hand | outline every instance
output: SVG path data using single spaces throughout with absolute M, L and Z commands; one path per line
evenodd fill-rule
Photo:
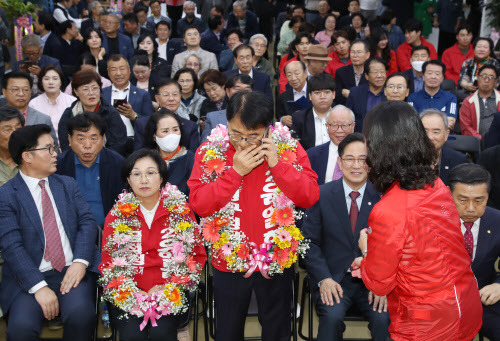
M 328 278 L 321 281 L 320 288 L 320 292 L 322 303 L 328 306 L 333 306 L 335 302 L 340 305 L 340 300 L 343 296 L 343 291 L 341 286 L 331 278 Z M 336 299 L 334 303 L 333 297 Z
M 360 237 L 358 242 L 358 246 L 359 246 L 361 252 L 364 252 L 366 249 L 367 251 L 367 232 L 364 228 L 361 232 L 360 230 Z
M 337 18 L 340 17 L 340 12 L 335 11 L 331 11 L 331 13 L 337 17 Z
M 57 297 L 55 293 L 47 285 L 35 292 L 34 296 L 36 300 L 42 309 L 45 319 L 51 320 L 56 317 L 59 313 L 59 305 Z
M 117 109 L 120 114 L 128 118 L 132 121 L 135 120 L 136 114 L 133 109 L 129 103 L 125 103 L 118 106 Z
M 269 167 L 272 168 L 277 164 L 279 160 L 278 157 L 278 151 L 276 146 L 272 138 L 267 137 L 262 139 L 262 153 Z
M 159 109 L 159 104 L 157 102 L 153 101 L 152 104 L 155 111 Z
M 85 275 L 87 267 L 86 265 L 80 262 L 75 262 L 70 266 L 69 266 L 61 284 L 60 290 L 63 295 L 68 293 L 72 288 L 76 288 L 78 286 Z
M 500 301 L 500 283 L 495 283 L 485 286 L 479 291 L 482 303 L 487 306 L 495 304 Z
M 387 297 L 385 296 L 378 296 L 374 294 L 370 291 L 368 297 L 368 303 L 371 305 L 373 302 L 373 311 L 377 311 L 377 309 L 379 313 L 386 312 L 387 312 Z
M 82 21 L 82 22 L 90 19 L 89 17 L 85 17 L 87 18 L 83 18 Z
M 251 145 L 245 149 L 243 149 L 237 145 L 236 152 L 233 157 L 233 168 L 236 172 L 242 176 L 245 176 L 258 166 L 265 160 L 261 152 L 262 146 L 258 147 L 254 145 Z
M 451 117 L 448 117 L 448 125 L 450 130 L 453 130 L 454 127 L 456 122 L 456 119 Z
M 466 83 L 466 87 L 463 87 L 467 90 L 471 92 L 473 92 L 477 91 L 478 87 L 476 86 L 472 83 Z
M 30 73 L 38 76 L 40 74 L 41 70 L 41 68 L 37 65 L 33 65 L 29 67 L 28 68 L 28 72 Z
M 437 28 L 438 26 L 439 28 L 439 22 L 437 18 L 438 17 L 434 17 L 433 23 L 433 27 Z
M 350 92 L 351 91 L 347 89 L 343 89 L 341 93 L 343 97 L 347 98 L 349 96 Z
M 102 60 L 106 52 L 104 48 L 102 46 L 99 52 L 97 58 L 98 56 L 98 60 Z
M 292 116 L 290 115 L 286 115 L 281 118 L 281 122 L 285 125 L 289 127 L 291 127 L 292 123 Z
M 199 124 L 200 124 L 201 131 L 203 131 L 205 127 L 205 120 L 200 118 Z
M 81 42 L 83 42 L 83 38 L 81 34 L 79 32 L 78 35 L 75 39 Z
M 158 291 L 163 291 L 165 288 L 165 286 L 161 285 L 157 285 L 153 287 L 147 292 L 148 295 L 152 295 L 154 293 Z
M 83 17 L 84 16 L 88 16 L 89 15 L 89 11 L 86 9 L 85 8 L 82 12 Z

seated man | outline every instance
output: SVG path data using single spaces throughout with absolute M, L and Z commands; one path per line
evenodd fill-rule
M 350 57 L 349 53 L 350 45 L 348 34 L 345 30 L 339 30 L 335 31 L 331 38 L 331 43 L 334 47 L 336 49 L 329 54 L 332 59 L 327 65 L 324 72 L 330 73 L 335 79 L 336 71 L 341 67 L 352 64 L 351 63 Z
M 180 106 L 181 100 L 181 93 L 182 89 L 179 83 L 173 80 L 165 80 L 157 85 L 157 94 L 155 95 L 155 99 L 160 108 L 166 108 L 175 113 Z M 178 116 L 182 123 L 181 130 L 181 139 L 180 144 L 195 153 L 200 143 L 199 140 L 198 125 L 192 121 Z M 149 116 L 142 116 L 135 121 L 134 128 L 135 133 L 134 142 L 134 150 L 138 150 L 144 146 L 144 133 L 146 125 L 149 119 Z
M 237 0 L 233 4 L 233 11 L 229 14 L 226 28 L 229 30 L 233 28 L 239 28 L 242 32 L 244 37 L 247 42 L 249 38 L 255 34 L 259 33 L 259 25 L 257 17 L 253 12 L 247 9 L 246 1 Z
M 423 90 L 424 84 L 422 71 L 422 67 L 424 63 L 430 60 L 430 53 L 428 47 L 423 45 L 418 45 L 420 46 L 413 47 L 411 51 L 411 59 L 410 57 L 411 68 L 401 72 L 408 78 L 409 84 L 409 94 Z
M 450 131 L 448 127 L 448 118 L 446 114 L 436 109 L 425 109 L 420 115 L 421 120 L 424 127 L 429 138 L 436 148 L 438 154 L 438 158 L 434 166 L 439 168 L 438 175 L 445 185 L 448 185 L 448 174 L 455 166 L 463 163 L 467 163 L 467 159 L 465 154 L 444 146 L 444 145 L 448 138 Z
M 38 339 L 44 318 L 51 320 L 60 314 L 64 328 L 63 341 L 92 339 L 96 322 L 95 309 L 96 277 L 101 259 L 96 243 L 98 228 L 87 203 L 79 190 L 76 182 L 72 179 L 55 174 L 56 168 L 57 147 L 50 134 L 51 128 L 46 125 L 35 125 L 21 128 L 12 133 L 9 143 L 9 150 L 13 159 L 19 166 L 19 173 L 0 189 L 0 249 L 4 261 L 0 286 L 0 304 L 3 312 L 8 314 L 7 340 L 31 340 Z
M 101 20 L 103 25 L 102 30 L 104 31 L 102 45 L 108 55 L 116 54 L 120 54 L 124 56 L 128 60 L 133 56 L 134 52 L 132 44 L 132 40 L 124 34 L 118 32 L 120 27 L 120 23 L 117 15 L 113 14 L 109 14 Z
M 477 83 L 478 89 L 472 94 L 464 100 L 460 109 L 460 127 L 462 135 L 468 135 L 475 136 L 481 139 L 488 133 L 496 112 L 500 111 L 500 92 L 495 89 L 500 71 L 493 64 L 486 64 L 480 68 L 478 72 Z
M 236 93 L 240 91 L 252 91 L 253 81 L 251 77 L 245 74 L 238 74 L 233 76 L 228 79 L 225 85 L 225 89 L 227 98 L 229 99 Z M 226 108 L 222 110 L 210 112 L 207 115 L 204 128 L 202 134 L 201 143 L 205 142 L 207 138 L 210 134 L 212 129 L 216 127 L 220 124 L 227 126 Z
M 221 52 L 228 49 L 226 33 L 224 28 L 224 24 L 222 16 L 217 15 L 211 16 L 208 20 L 208 29 L 204 31 L 201 35 L 201 41 L 200 45 L 202 49 L 215 54 L 219 61 L 219 66 L 221 66 L 220 60 L 220 56 Z
M 193 1 L 189 1 L 184 2 L 183 8 L 184 14 L 185 12 L 185 17 L 178 20 L 177 25 L 177 34 L 179 37 L 183 37 L 186 29 L 192 27 L 197 28 L 199 32 L 205 31 L 205 25 L 202 20 L 196 17 L 195 14 L 196 5 Z
M 140 26 L 139 25 L 137 14 L 133 13 L 129 13 L 124 15 L 123 19 L 124 31 L 126 35 L 130 37 L 132 41 L 133 49 L 137 49 L 138 44 L 137 43 L 140 36 L 144 34 L 153 33 L 147 29 Z
M 58 59 L 60 52 L 61 47 L 60 42 L 56 33 L 54 29 L 54 19 L 52 15 L 46 12 L 42 11 L 38 11 L 35 19 L 33 23 L 34 31 L 40 36 L 43 49 L 42 54 L 53 58 Z
M 411 68 L 410 59 L 412 48 L 418 46 L 422 45 L 427 47 L 430 53 L 429 57 L 432 60 L 437 60 L 438 56 L 435 49 L 433 45 L 427 41 L 421 36 L 423 25 L 421 21 L 413 18 L 408 20 L 404 26 L 406 41 L 397 48 L 396 54 L 399 70 L 400 71 L 405 71 Z
M 450 190 L 460 216 L 462 233 L 464 234 L 465 246 L 472 261 L 471 268 L 477 280 L 483 308 L 483 323 L 481 331 L 489 340 L 500 340 L 500 334 L 500 279 L 495 269 L 495 263 L 500 255 L 500 211 L 486 206 L 491 183 L 491 176 L 482 166 L 473 164 L 464 164 L 456 167 L 449 174 Z
M 326 47 L 320 44 L 312 45 L 309 49 L 308 54 L 305 58 L 307 61 L 307 73 L 312 76 L 325 72 L 326 65 L 333 59 L 328 56 Z
M 337 29 L 342 29 L 350 27 L 351 23 L 351 15 L 355 13 L 357 13 L 361 11 L 360 5 L 360 1 L 358 0 L 348 0 L 348 4 L 347 8 L 348 14 L 345 15 L 341 17 L 336 25 Z
M 431 60 L 423 64 L 422 68 L 424 84 L 424 89 L 412 94 L 408 97 L 408 103 L 411 105 L 420 113 L 425 109 L 432 108 L 442 111 L 448 116 L 448 126 L 450 130 L 454 127 L 457 115 L 457 99 L 455 95 L 441 89 L 440 87 L 444 79 L 444 75 L 446 71 L 446 67 L 440 60 Z
M 285 92 L 278 95 L 278 107 L 276 115 L 276 119 L 281 121 L 281 122 L 289 127 L 292 125 L 292 115 L 297 111 L 307 109 L 311 107 L 311 104 L 307 96 L 307 73 L 305 64 L 300 61 L 292 61 L 285 66 L 285 74 L 288 81 Z
M 307 152 L 312 168 L 318 175 L 318 184 L 321 185 L 338 179 L 342 177 L 342 171 L 338 162 L 338 145 L 345 137 L 354 132 L 355 124 L 355 117 L 353 111 L 342 105 L 336 105 L 327 115 L 327 129 L 330 140 L 324 144 L 308 149 Z
M 124 188 L 120 174 L 124 158 L 116 152 L 104 147 L 106 126 L 101 117 L 94 113 L 88 112 L 82 113 L 67 120 L 67 129 L 70 148 L 57 156 L 57 174 L 69 176 L 75 179 L 98 225 L 103 227 L 105 218 Z
M 268 39 L 262 34 L 256 34 L 250 38 L 249 45 L 253 48 L 255 53 L 253 57 L 253 63 L 256 70 L 264 73 L 268 75 L 272 80 L 275 76 L 275 71 L 272 64 L 265 56 L 267 51 L 268 45 Z
M 147 28 L 151 31 L 153 31 L 158 23 L 161 21 L 165 21 L 169 23 L 169 25 L 172 25 L 172 20 L 167 16 L 165 16 L 161 15 L 161 5 L 159 1 L 160 0 L 151 0 L 150 4 L 149 6 L 151 11 L 151 15 L 147 18 Z
M 13 160 L 8 148 L 8 145 L 11 134 L 16 130 L 24 126 L 25 122 L 24 118 L 18 110 L 10 105 L 0 107 L 0 186 L 2 186 L 11 179 L 18 173 L 19 167 Z
M 387 101 L 383 90 L 387 75 L 387 65 L 384 60 L 378 57 L 374 57 L 367 60 L 364 65 L 364 77 L 368 80 L 368 84 L 363 84 L 352 88 L 346 102 L 346 106 L 354 112 L 356 119 L 356 132 L 362 132 L 363 120 L 367 113 L 371 108 L 380 103 Z
M 320 200 L 308 211 L 302 227 L 304 237 L 311 240 L 309 249 L 305 258 L 306 269 L 310 277 L 312 293 L 319 319 L 318 340 L 342 340 L 345 313 L 354 304 L 368 320 L 372 338 L 376 341 L 384 341 L 389 338 L 388 327 L 390 322 L 387 310 L 387 300 L 385 296 L 379 297 L 368 291 L 361 279 L 351 275 L 350 268 L 356 257 L 362 257 L 357 244 L 361 230 L 368 227 L 368 218 L 374 205 L 380 200 L 380 196 L 371 184 L 367 182 L 368 171 L 366 163 L 367 149 L 363 135 L 356 133 L 349 135 L 339 143 L 337 161 L 343 173 L 342 178 L 320 186 Z
M 388 101 L 393 101 L 397 100 L 401 101 L 405 101 L 409 94 L 409 82 L 407 77 L 403 73 L 394 73 L 388 76 L 385 83 L 384 88 L 384 93 Z
M 294 137 L 298 139 L 302 146 L 306 150 L 330 141 L 327 129 L 327 115 L 331 109 L 335 96 L 335 81 L 330 74 L 321 74 L 312 77 L 308 80 L 307 89 L 308 97 L 312 104 L 312 108 L 295 112 L 292 116 L 292 124 L 291 129 L 294 133 Z
M 489 193 L 488 202 L 488 206 L 496 209 L 500 209 L 500 165 L 498 161 L 500 158 L 500 147 L 498 145 L 487 149 L 481 152 L 477 163 L 483 166 L 491 175 L 492 179 L 491 184 L 491 188 Z
M 351 88 L 368 83 L 367 79 L 364 76 L 364 64 L 370 57 L 370 46 L 368 42 L 364 40 L 355 40 L 351 43 L 350 50 L 350 58 L 352 65 L 347 65 L 338 69 L 335 76 L 337 98 L 336 102 L 340 104 L 344 104 L 349 95 Z
M 445 76 L 446 79 L 452 79 L 457 86 L 462 65 L 465 60 L 474 58 L 474 50 L 471 43 L 473 36 L 471 29 L 468 25 L 464 24 L 459 26 L 456 30 L 456 37 L 457 43 L 443 52 L 442 59 L 443 63 L 446 65 L 447 69 Z
M 219 67 L 221 71 L 225 71 L 233 69 L 234 65 L 234 56 L 233 52 L 235 48 L 242 44 L 243 44 L 243 34 L 239 28 L 235 28 L 227 31 L 227 41 L 228 49 L 222 50 L 219 56 Z
M 253 89 L 265 93 L 272 101 L 273 97 L 272 92 L 270 84 L 270 77 L 266 74 L 256 70 L 253 67 L 253 57 L 255 53 L 252 47 L 247 45 L 242 44 L 233 50 L 234 61 L 238 68 L 224 72 L 228 78 L 239 73 L 248 74 L 253 80 L 254 85 Z
M 7 104 L 17 109 L 22 114 L 26 126 L 40 124 L 47 124 L 51 129 L 51 135 L 57 146 L 57 137 L 50 117 L 29 106 L 29 102 L 31 97 L 32 91 L 33 81 L 29 74 L 22 72 L 11 72 L 4 75 L 2 82 L 2 88 L 3 95 L 7 101 Z
M 174 39 L 170 39 L 171 27 L 169 23 L 165 21 L 161 21 L 155 25 L 155 32 L 157 36 L 156 40 L 158 43 L 158 56 L 163 59 L 167 61 L 167 66 L 171 67 L 175 56 L 185 50 L 180 41 Z
M 83 39 L 74 22 L 68 20 L 59 25 L 59 30 L 61 35 L 59 39 L 61 49 L 58 52 L 59 60 L 62 67 L 62 70 L 66 76 L 70 77 L 75 72 L 79 70 L 80 66 L 79 58 L 88 48 L 78 39 Z

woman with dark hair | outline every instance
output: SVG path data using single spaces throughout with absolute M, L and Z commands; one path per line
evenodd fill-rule
M 150 62 L 151 72 L 156 74 L 164 78 L 170 78 L 171 68 L 167 63 L 167 62 L 158 56 L 158 44 L 153 34 L 149 33 L 141 35 L 138 39 L 137 43 L 138 49 L 146 51 Z
M 74 96 L 63 93 L 62 91 L 65 85 L 66 79 L 60 69 L 52 65 L 47 65 L 42 68 L 38 77 L 38 88 L 42 93 L 38 96 L 34 98 L 29 102 L 29 106 L 50 117 L 57 137 L 58 135 L 58 125 L 63 113 L 76 99 Z
M 330 13 L 325 18 L 325 30 L 321 31 L 316 34 L 315 39 L 317 41 L 321 44 L 328 48 L 330 45 L 331 41 L 331 37 L 335 31 L 336 25 L 336 17 L 334 14 Z
M 90 54 L 94 57 L 95 61 L 93 64 L 98 66 L 96 70 L 98 73 L 107 78 L 108 77 L 107 70 L 107 56 L 104 48 L 102 45 L 103 38 L 100 30 L 93 28 L 88 28 L 86 31 L 82 32 L 83 42 L 88 48 Z
M 363 39 L 367 38 L 366 34 L 365 33 L 365 19 L 364 17 L 361 13 L 357 12 L 359 13 L 354 13 L 351 15 L 350 22 L 350 27 L 349 31 L 350 37 L 350 41 L 354 41 L 356 39 Z
M 370 37 L 369 39 L 371 47 L 371 57 L 380 57 L 387 63 L 388 67 L 387 76 L 391 75 L 393 73 L 398 72 L 398 68 L 395 51 L 390 48 L 387 33 L 383 28 L 379 27 L 374 27 L 370 32 Z
M 136 51 L 136 54 L 132 58 L 130 62 L 130 66 L 132 69 L 132 74 L 130 82 L 134 85 L 143 90 L 148 91 L 152 101 L 154 109 L 157 110 L 159 106 L 155 98 L 157 85 L 162 82 L 163 78 L 158 75 L 154 73 L 151 73 L 151 69 L 147 53 L 144 51 Z
M 176 112 L 180 116 L 184 118 L 189 119 L 195 122 L 199 122 L 200 118 L 200 110 L 202 104 L 206 98 L 198 93 L 198 77 L 194 70 L 190 68 L 182 68 L 177 71 L 173 79 L 179 83 L 182 89 L 181 94 L 181 101 L 180 106 Z
M 432 143 L 428 137 L 416 111 L 409 104 L 399 101 L 393 101 L 376 105 L 366 116 L 363 124 L 368 150 L 366 162 L 369 167 L 369 179 L 383 196 L 370 213 L 368 233 L 364 230 L 360 235 L 359 246 L 363 256 L 355 259 L 360 266 L 362 280 L 370 291 L 379 296 L 387 296 L 391 323 L 389 329 L 392 340 L 472 340 L 479 331 L 482 321 L 482 308 L 477 283 L 471 270 L 471 260 L 464 246 L 459 215 L 448 189 L 437 176 L 437 171 L 434 167 L 437 155 Z
M 204 73 L 200 79 L 200 88 L 203 88 L 207 96 L 201 106 L 200 111 L 200 117 L 203 121 L 209 112 L 222 110 L 226 109 L 227 105 L 227 101 L 225 89 L 225 85 L 227 81 L 225 74 L 217 70 L 209 70 Z
M 102 275 L 100 282 L 104 288 L 103 298 L 111 305 L 110 314 L 112 324 L 120 334 L 120 340 L 177 341 L 177 330 L 180 321 L 178 316 L 186 311 L 189 303 L 187 292 L 197 290 L 200 274 L 206 260 L 206 253 L 197 226 L 195 217 L 183 193 L 167 182 L 168 173 L 166 165 L 161 156 L 154 150 L 141 149 L 135 152 L 126 159 L 122 168 L 122 180 L 127 186 L 127 192 L 119 196 L 117 202 L 106 218 L 103 233 L 102 261 L 99 267 Z
M 74 74 L 71 85 L 73 90 L 73 94 L 77 97 L 77 101 L 73 102 L 73 104 L 65 110 L 58 124 L 59 140 L 60 147 L 64 151 L 69 148 L 68 135 L 66 123 L 69 118 L 88 111 L 97 113 L 106 123 L 107 128 L 106 137 L 106 147 L 114 150 L 122 154 L 125 152 L 124 147 L 127 139 L 125 126 L 118 111 L 107 103 L 101 97 L 101 93 L 102 87 L 101 78 L 95 71 L 89 70 L 80 70 Z
M 464 90 L 469 94 L 477 90 L 477 84 L 476 82 L 479 70 L 486 64 L 492 64 L 498 69 L 500 69 L 500 64 L 495 57 L 494 50 L 494 44 L 491 38 L 479 37 L 473 41 L 474 57 L 465 61 L 462 65 L 458 82 L 459 88 Z
M 279 56 L 285 55 L 289 48 L 290 43 L 295 39 L 299 31 L 299 27 L 306 21 L 302 16 L 297 15 L 293 16 L 289 23 L 290 30 L 284 33 L 280 38 L 277 49 Z
M 80 70 L 89 70 L 97 73 L 101 75 L 100 76 L 102 84 L 102 89 L 112 85 L 110 80 L 103 76 L 102 70 L 98 72 L 99 67 L 96 63 L 96 60 L 90 52 L 86 52 L 79 56 L 79 60 Z M 71 95 L 73 92 L 71 82 L 66 87 L 64 93 Z M 106 76 L 107 74 L 107 66 L 105 61 L 103 66 L 106 70 Z
M 181 128 L 182 122 L 176 114 L 165 108 L 162 108 L 150 117 L 146 125 L 144 135 L 144 147 L 157 150 L 165 162 L 168 168 L 169 180 L 170 183 L 177 186 L 184 194 L 189 195 L 189 189 L 187 185 L 187 181 L 190 177 L 194 162 L 194 153 L 186 148 L 181 142 L 182 132 Z

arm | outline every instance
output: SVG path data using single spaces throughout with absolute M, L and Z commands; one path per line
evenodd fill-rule
M 405 45 L 403 44 L 399 46 L 396 54 L 398 66 L 400 71 L 405 71 L 411 68 L 411 64 L 409 61 L 409 57 L 407 53 L 406 54 Z
M 151 99 L 149 93 L 144 93 L 144 95 L 142 97 L 143 104 L 142 107 L 142 111 L 140 114 L 144 116 L 150 116 L 152 115 L 154 111 Z
M 181 67 L 181 59 L 179 54 L 176 54 L 174 58 L 172 63 L 171 78 L 173 78 L 175 74 Z
M 121 154 L 123 154 L 124 150 L 125 142 L 127 139 L 125 126 L 119 114 L 113 107 L 111 111 L 108 115 L 107 121 L 108 129 L 106 133 L 107 142 L 106 145 L 108 148 L 112 149 Z
M 66 124 L 68 119 L 71 114 L 71 108 L 67 108 L 61 117 L 61 118 L 59 122 L 58 127 L 59 145 L 62 151 L 69 149 L 68 133 L 66 128 Z
M 460 127 L 462 135 L 466 135 L 475 136 L 481 139 L 481 136 L 476 129 L 473 128 L 473 122 L 476 118 L 477 113 L 474 113 L 475 107 L 474 109 L 474 104 L 469 103 L 468 100 L 464 100 L 460 110 L 460 116 L 459 114 L 460 123 Z
M 263 74 L 266 80 L 265 79 L 265 84 L 264 89 L 265 93 L 270 100 L 274 103 L 273 98 L 273 96 L 270 84 L 270 78 L 267 74 Z
M 212 115 L 207 115 L 206 117 L 204 130 L 203 130 L 201 138 L 201 143 L 205 142 L 207 138 L 210 134 L 212 129 L 214 128 L 211 121 Z
M 216 56 L 212 53 L 210 53 L 209 62 L 209 69 L 213 69 L 217 70 L 219 69 Z

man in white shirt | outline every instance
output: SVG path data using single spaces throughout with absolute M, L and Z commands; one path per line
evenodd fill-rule
M 311 167 L 318 175 L 318 184 L 321 185 L 328 182 L 339 179 L 342 175 L 342 171 L 338 162 L 338 145 L 345 137 L 354 132 L 355 122 L 355 117 L 353 111 L 342 105 L 336 105 L 327 115 L 327 121 L 326 125 L 330 141 L 323 144 L 307 150 L 308 157 L 311 163 Z
M 19 165 L 19 174 L 0 188 L 0 247 L 4 261 L 0 286 L 0 302 L 2 310 L 9 315 L 7 334 L 7 340 L 38 340 L 44 318 L 51 320 L 60 313 L 64 328 L 63 340 L 90 340 L 93 336 L 96 322 L 95 313 L 95 297 L 96 277 L 101 259 L 96 243 L 98 228 L 87 203 L 79 190 L 76 182 L 68 177 L 56 175 L 56 146 L 50 134 L 51 129 L 46 125 L 34 125 L 18 129 L 11 135 L 9 149 L 14 161 Z
M 55 6 L 54 10 L 52 14 L 55 20 L 59 23 L 61 23 L 67 20 L 69 20 L 73 21 L 76 25 L 79 30 L 80 30 L 82 21 L 88 20 L 89 18 L 80 19 L 78 18 L 74 18 L 69 14 L 68 9 L 73 6 L 73 0 L 60 0 Z
M 299 110 L 303 110 L 310 107 L 310 103 L 307 97 L 307 73 L 305 64 L 301 61 L 292 61 L 285 66 L 284 70 L 288 83 L 284 92 L 278 96 L 278 107 L 276 115 L 278 120 L 289 127 L 292 125 L 292 114 Z

